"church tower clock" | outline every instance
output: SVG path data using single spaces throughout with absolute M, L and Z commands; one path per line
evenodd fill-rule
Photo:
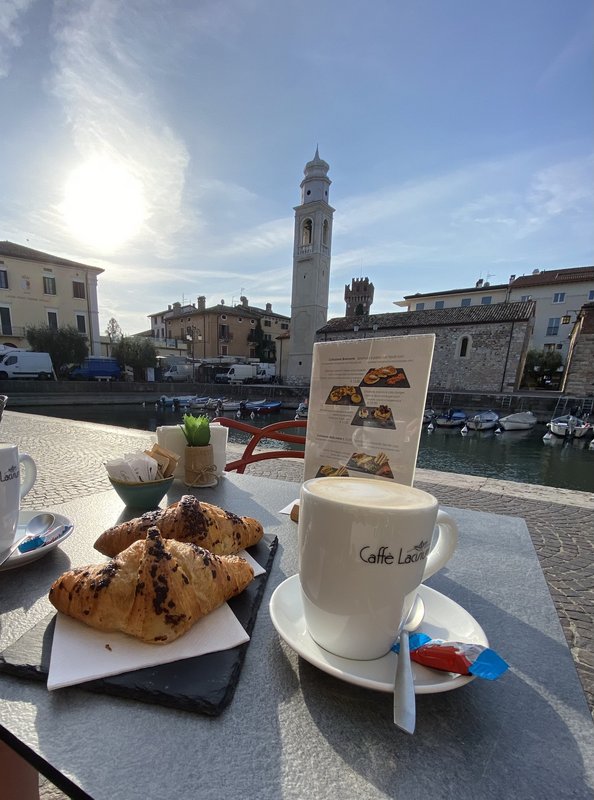
M 329 164 L 321 159 L 317 147 L 314 158 L 306 164 L 301 185 L 301 204 L 295 208 L 294 248 L 290 340 L 290 352 L 287 371 L 287 377 L 290 382 L 308 383 L 311 375 L 313 347 L 316 331 L 326 323 L 328 311 L 333 209 L 329 204 L 329 188 L 332 182 L 328 177 Z

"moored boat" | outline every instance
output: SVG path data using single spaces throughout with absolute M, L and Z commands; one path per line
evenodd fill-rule
M 302 420 L 308 418 L 308 401 L 303 401 L 305 402 L 300 403 L 296 411 L 295 420 Z
M 282 406 L 282 401 L 278 400 L 262 400 L 258 401 L 242 401 L 239 408 L 247 413 L 266 414 L 278 411 Z
M 466 412 L 459 409 L 448 409 L 447 411 L 438 413 L 433 420 L 434 424 L 440 427 L 455 427 L 463 425 L 468 419 Z
M 206 410 L 213 410 L 217 412 L 217 414 L 239 410 L 242 401 L 223 397 L 224 398 L 210 398 L 205 406 Z
M 188 395 L 170 396 L 162 395 L 159 399 L 160 404 L 166 407 L 194 407 L 201 404 L 203 405 L 208 401 L 209 397 L 204 397 L 200 398 L 195 395 Z
M 537 422 L 536 416 L 530 411 L 519 411 L 500 418 L 499 423 L 500 427 L 507 431 L 520 430 L 528 430 L 534 427 Z
M 425 408 L 424 410 L 422 424 L 428 424 L 432 423 L 436 415 L 436 413 L 433 409 L 429 408 Z
M 575 416 L 571 415 L 564 415 L 551 420 L 547 425 L 550 431 L 555 435 L 560 437 L 575 438 L 581 438 L 591 431 L 592 427 L 590 423 Z
M 494 429 L 499 421 L 499 416 L 496 411 L 488 410 L 486 411 L 481 411 L 474 415 L 468 417 L 466 424 L 469 429 L 480 431 Z

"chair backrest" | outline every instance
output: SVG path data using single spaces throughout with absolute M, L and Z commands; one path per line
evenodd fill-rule
M 255 449 L 262 439 L 271 439 L 288 443 L 305 445 L 305 432 L 307 424 L 307 420 L 287 420 L 270 424 L 262 428 L 257 427 L 238 420 L 225 417 L 218 417 L 213 420 L 228 428 L 242 431 L 250 434 L 251 438 L 245 448 L 241 457 L 226 464 L 225 471 L 236 471 L 243 474 L 247 465 L 254 462 L 279 458 L 304 458 L 304 450 L 284 450 L 274 449 L 262 451 L 255 453 Z M 300 428 L 304 430 L 302 434 L 288 433 L 284 431 Z

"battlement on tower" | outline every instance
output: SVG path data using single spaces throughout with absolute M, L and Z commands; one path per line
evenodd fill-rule
M 345 285 L 345 290 L 344 297 L 346 305 L 345 317 L 349 318 L 366 315 L 370 314 L 370 309 L 374 296 L 374 285 L 370 282 L 368 277 L 358 279 L 354 278 L 351 283 L 351 286 Z

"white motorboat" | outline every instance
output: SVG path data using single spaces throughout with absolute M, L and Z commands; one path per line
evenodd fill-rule
M 206 404 L 205 408 L 208 410 L 213 410 L 218 413 L 222 413 L 236 411 L 240 408 L 241 400 L 236 400 L 228 398 L 210 398 Z
M 529 430 L 535 426 L 537 422 L 536 416 L 530 411 L 519 411 L 499 419 L 499 424 L 505 431 L 524 430 Z
M 306 420 L 308 417 L 308 401 L 303 401 L 305 402 L 300 403 L 296 411 L 295 420 Z
M 437 414 L 433 420 L 434 424 L 440 427 L 458 427 L 463 425 L 467 421 L 468 417 L 464 411 L 459 409 L 448 409 L 447 411 Z
M 491 430 L 495 428 L 499 420 L 499 415 L 495 412 L 491 410 L 478 412 L 477 414 L 469 416 L 466 422 L 468 429 L 480 431 Z
M 592 425 L 588 422 L 572 415 L 564 415 L 551 420 L 547 425 L 552 434 L 560 437 L 575 438 L 580 438 L 584 436 L 592 430 Z
M 159 400 L 160 404 L 167 407 L 171 406 L 176 407 L 195 407 L 206 403 L 209 398 L 205 397 L 200 398 L 195 395 L 188 395 L 170 396 L 162 395 Z
M 436 412 L 431 408 L 425 408 L 424 410 L 422 423 L 423 425 L 432 423 L 436 416 Z

